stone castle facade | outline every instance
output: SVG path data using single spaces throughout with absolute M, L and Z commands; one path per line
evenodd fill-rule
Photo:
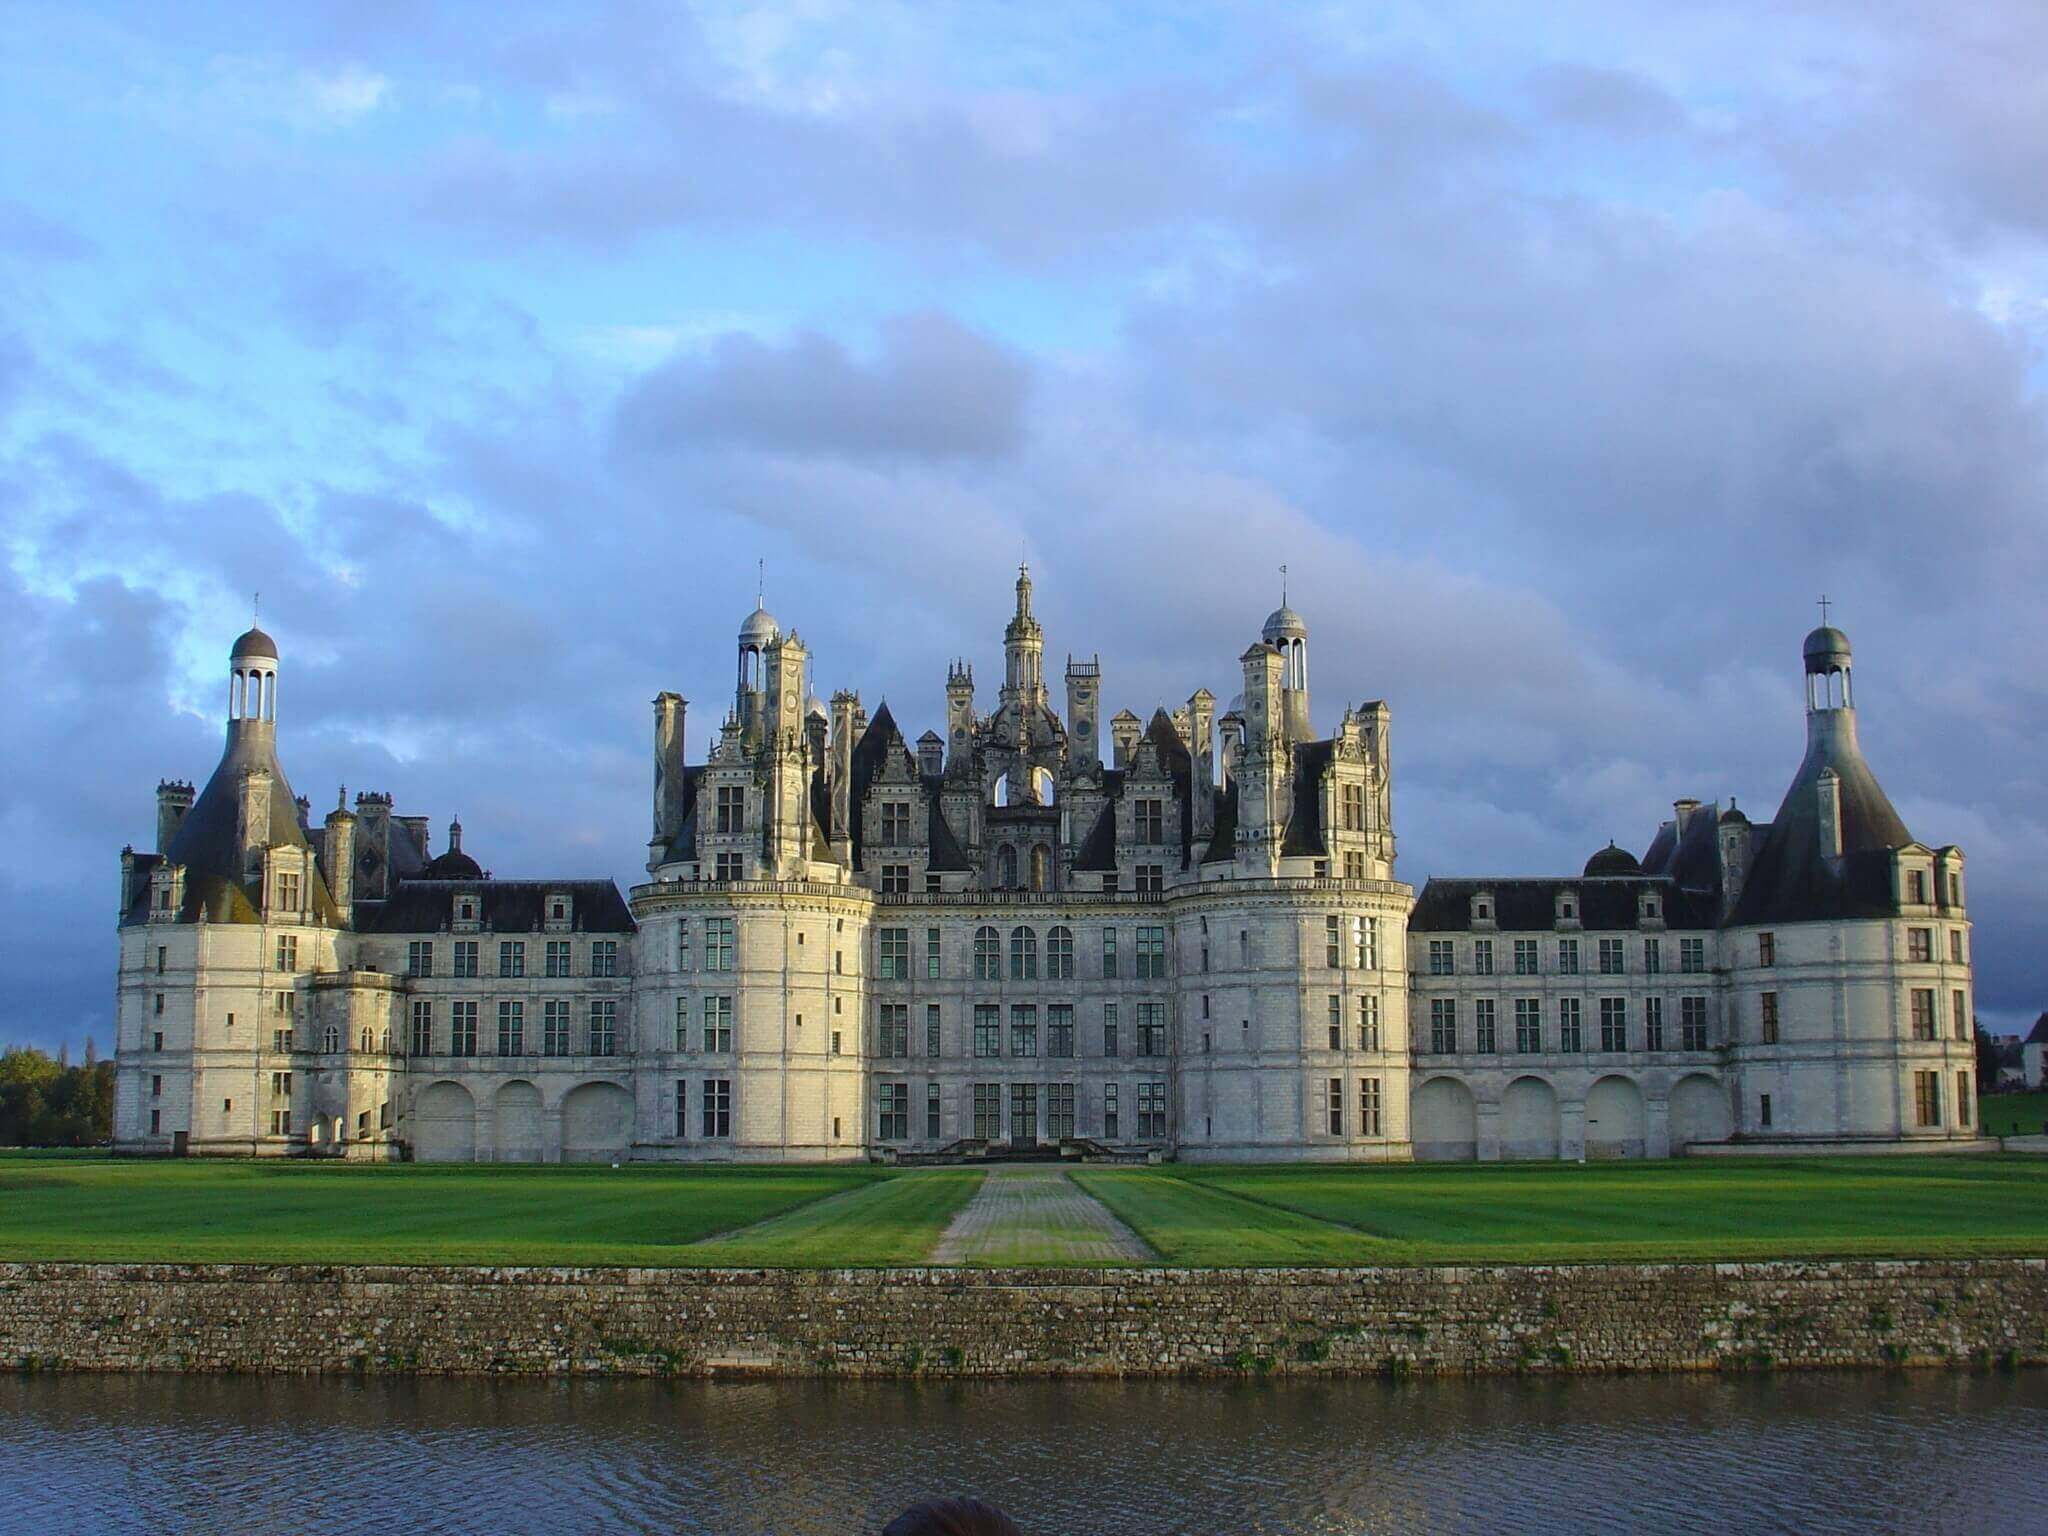
M 1104 719 L 1100 663 L 1068 661 L 1055 710 L 1028 570 L 1019 574 L 995 708 L 978 710 L 971 666 L 949 668 L 945 731 L 907 740 L 885 703 L 870 718 L 856 693 L 812 697 L 807 647 L 761 608 L 739 630 L 735 696 L 700 764 L 687 762 L 684 700 L 657 697 L 648 881 L 494 879 L 463 849 L 459 822 L 433 857 L 426 823 L 367 793 L 313 825 L 276 758 L 277 646 L 257 629 L 233 646 L 226 753 L 204 789 L 161 783 L 155 853 L 122 852 L 115 1142 L 130 1151 L 450 1160 L 807 1160 L 950 1154 L 1049 1144 L 1196 1159 L 1329 1161 L 1660 1156 L 1691 1150 L 1974 1140 L 1970 955 L 1962 853 L 1913 841 L 1865 763 L 1857 743 L 1848 639 L 1826 626 L 1806 638 L 1807 752 L 1773 822 L 1683 799 L 1640 857 L 1609 846 L 1576 877 L 1431 879 L 1419 895 L 1396 877 L 1389 708 L 1378 700 L 1345 707 L 1328 736 L 1311 725 L 1308 626 L 1283 604 L 1240 658 L 1242 691 L 1221 714 L 1205 688 L 1174 709 Z

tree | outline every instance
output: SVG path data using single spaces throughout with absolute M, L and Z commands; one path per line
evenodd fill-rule
M 66 1066 L 39 1050 L 13 1047 L 0 1052 L 0 1146 L 91 1146 L 110 1138 L 114 1066 L 108 1061 L 77 1067 Z

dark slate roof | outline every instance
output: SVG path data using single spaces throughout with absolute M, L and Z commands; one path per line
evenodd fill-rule
M 1234 858 L 1236 828 L 1238 809 L 1238 787 L 1234 780 L 1230 784 L 1218 791 L 1215 804 L 1215 825 L 1209 845 L 1200 858 L 1202 863 L 1227 862 Z
M 231 660 L 254 659 L 278 659 L 278 652 L 275 642 L 267 633 L 255 626 L 237 638 L 231 650 Z
M 1556 899 L 1561 890 L 1576 893 L 1579 928 L 1594 932 L 1637 929 L 1638 897 L 1645 888 L 1660 892 L 1664 928 L 1675 930 L 1706 929 L 1716 925 L 1716 902 L 1710 893 L 1687 891 L 1659 878 L 1582 880 L 1566 878 L 1430 879 L 1419 896 L 1409 921 L 1410 932 L 1459 932 L 1471 930 L 1471 899 L 1480 892 L 1490 892 L 1494 903 L 1494 927 L 1501 932 L 1549 931 L 1556 926 Z
M 1583 872 L 1585 877 L 1628 877 L 1643 874 L 1642 867 L 1632 854 L 1610 842 L 1605 848 L 1598 850 L 1588 859 Z
M 295 797 L 275 758 L 273 728 L 253 722 L 230 722 L 222 760 L 179 825 L 163 857 L 187 868 L 180 920 L 195 921 L 203 911 L 208 922 L 260 922 L 260 892 L 255 881 L 244 882 L 237 836 L 240 779 L 250 770 L 271 778 L 267 847 L 287 846 L 312 851 L 299 821 Z M 312 872 L 311 904 L 317 922 L 338 926 L 339 916 L 317 863 Z M 126 921 L 146 921 L 146 886 L 139 895 L 133 893 Z
M 855 869 L 863 868 L 864 847 L 863 809 L 867 790 L 883 766 L 893 745 L 900 749 L 903 739 L 885 700 L 880 706 L 851 752 L 851 780 L 849 800 L 849 828 Z
M 382 933 L 432 933 L 442 931 L 451 922 L 453 897 L 468 891 L 480 897 L 480 927 L 485 930 L 506 934 L 537 932 L 545 927 L 545 900 L 553 894 L 567 894 L 574 900 L 574 926 L 576 932 L 631 933 L 636 928 L 625 901 L 611 880 L 518 881 L 409 879 L 401 881 L 393 895 L 385 901 L 357 903 L 356 926 L 363 931 Z
M 1731 925 L 1885 916 L 1898 910 L 1891 886 L 1889 851 L 1914 841 L 1860 754 L 1852 712 L 1841 710 L 1810 715 L 1808 750 L 1752 865 L 1730 921 Z M 1839 777 L 1843 858 L 1830 860 L 1821 853 L 1817 786 L 1822 772 L 1831 767 Z
M 1075 865 L 1076 871 L 1093 873 L 1112 872 L 1117 868 L 1115 853 L 1115 816 L 1116 798 L 1111 798 L 1103 807 L 1077 855 Z
M 940 793 L 943 776 L 933 776 L 921 780 L 928 800 L 928 849 L 927 870 L 940 873 L 971 873 L 972 865 L 943 814 Z
M 1192 843 L 1192 757 L 1164 709 L 1156 710 L 1145 734 L 1155 745 L 1162 764 L 1173 780 L 1180 808 L 1178 845 L 1182 855 L 1182 867 L 1186 868 Z
M 1297 744 L 1294 749 L 1294 788 L 1290 818 L 1283 834 L 1281 853 L 1283 857 L 1325 857 L 1328 851 L 1321 822 L 1321 781 L 1332 760 L 1335 743 L 1326 740 Z
M 435 858 L 426 865 L 423 873 L 425 878 L 436 880 L 477 880 L 483 878 L 483 870 L 467 852 L 451 848 Z
M 2048 1044 L 2048 1011 L 2044 1011 L 2036 1021 L 2031 1031 L 2022 1043 L 2027 1044 Z

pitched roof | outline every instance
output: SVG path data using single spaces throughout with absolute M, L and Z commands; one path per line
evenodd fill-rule
M 545 901 L 550 895 L 565 894 L 573 898 L 574 932 L 632 933 L 636 927 L 625 901 L 611 880 L 445 880 L 404 879 L 386 901 L 356 903 L 355 924 L 360 931 L 383 933 L 430 933 L 442 931 L 451 922 L 454 896 L 465 892 L 478 895 L 480 928 L 500 934 L 540 932 L 545 926 Z
M 1410 932 L 1461 932 L 1472 930 L 1472 899 L 1483 891 L 1493 897 L 1494 929 L 1504 932 L 1548 931 L 1555 927 L 1557 896 L 1565 890 L 1574 893 L 1580 929 L 1593 932 L 1635 930 L 1638 926 L 1639 898 L 1644 889 L 1658 891 L 1666 930 L 1695 930 L 1715 927 L 1717 905 L 1711 893 L 1688 891 L 1655 877 L 1582 879 L 1561 877 L 1500 879 L 1432 878 L 1426 883 L 1408 920 Z
M 1326 857 L 1328 850 L 1321 822 L 1321 781 L 1333 758 L 1335 743 L 1325 740 L 1297 744 L 1294 748 L 1294 775 L 1291 813 L 1283 835 L 1281 853 L 1283 857 Z
M 2048 1044 L 2048 1011 L 2044 1011 L 2037 1019 L 2031 1031 L 2022 1044 Z

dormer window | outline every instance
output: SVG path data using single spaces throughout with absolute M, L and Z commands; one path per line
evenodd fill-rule
M 907 802 L 889 801 L 881 806 L 881 844 L 885 846 L 902 846 L 910 842 L 910 808 Z
M 1926 871 L 1916 869 L 1907 872 L 1908 898 L 1909 903 L 1918 905 L 1926 903 L 1928 882 Z
M 550 918 L 558 922 L 564 918 L 564 907 L 562 902 L 556 901 L 551 903 Z

